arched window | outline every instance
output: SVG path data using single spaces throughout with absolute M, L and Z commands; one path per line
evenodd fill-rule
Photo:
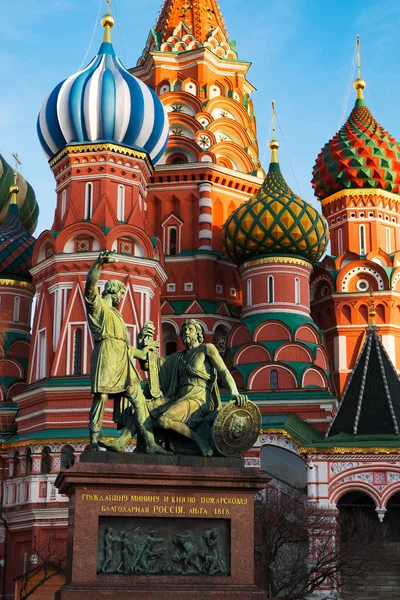
M 86 184 L 85 193 L 85 214 L 84 218 L 86 219 L 90 219 L 92 218 L 93 206 L 93 184 L 89 182 L 89 183 Z
M 168 230 L 168 241 L 167 254 L 170 255 L 176 255 L 177 253 L 177 231 L 176 227 L 169 227 Z
M 40 470 L 41 474 L 47 474 L 51 472 L 51 461 L 50 448 L 48 447 L 44 447 L 41 454 L 41 468 Z
M 338 255 L 341 255 L 343 252 L 343 234 L 342 229 L 338 229 Z
M 62 471 L 68 469 L 74 465 L 75 461 L 75 457 L 73 449 L 71 446 L 67 445 L 62 449 L 61 454 L 60 468 Z
M 66 209 L 66 195 L 67 193 L 65 189 L 62 191 L 61 200 L 61 219 L 64 217 Z
M 176 80 L 173 86 L 173 90 L 176 91 L 181 91 L 182 89 L 182 81 L 180 80 Z
M 296 277 L 295 280 L 295 304 L 298 305 L 300 304 L 300 279 Z
M 386 227 L 386 251 L 389 255 L 391 252 L 391 232 L 389 227 Z
M 253 280 L 249 279 L 247 281 L 247 304 L 249 307 L 252 306 L 252 281 Z
M 267 299 L 268 303 L 273 303 L 274 301 L 274 278 L 271 276 L 268 277 L 268 282 Z
M 13 463 L 13 476 L 16 477 L 20 476 L 21 465 L 20 464 L 20 456 L 18 451 L 17 451 L 14 456 Z
M 74 339 L 73 370 L 73 374 L 78 375 L 82 374 L 82 329 L 79 328 L 74 331 Z
M 18 296 L 16 296 L 14 300 L 13 319 L 14 322 L 19 322 L 20 318 L 20 297 Z
M 271 370 L 270 373 L 270 388 L 271 390 L 275 390 L 278 389 L 278 372 L 275 370 Z
M 125 211 L 125 188 L 122 184 L 118 186 L 117 208 L 117 219 L 120 221 L 124 221 Z
M 366 253 L 366 248 L 365 231 L 365 227 L 364 225 L 360 225 L 359 228 L 359 239 L 360 255 L 365 255 Z
M 29 475 L 32 471 L 32 455 L 31 450 L 29 447 L 26 454 L 26 474 Z

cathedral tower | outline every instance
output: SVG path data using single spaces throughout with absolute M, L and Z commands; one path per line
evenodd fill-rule
M 251 97 L 254 87 L 246 80 L 250 64 L 239 59 L 235 44 L 230 40 L 216 0 L 200 0 L 194 3 L 181 0 L 166 0 L 154 29 L 150 33 L 145 49 L 133 73 L 156 91 L 168 112 L 170 135 L 167 149 L 151 178 L 148 194 L 148 231 L 162 240 L 168 278 L 162 292 L 162 309 L 164 352 L 173 351 L 175 337 L 185 317 L 196 316 L 202 322 L 206 341 L 225 336 L 237 319 L 241 300 L 241 289 L 235 266 L 223 256 L 221 229 L 229 214 L 256 192 L 262 182 L 263 174 L 259 161 L 255 116 Z
M 293 193 L 282 175 L 278 159 L 278 142 L 274 139 L 270 142 L 271 160 L 267 175 L 257 194 L 231 214 L 224 226 L 223 241 L 226 254 L 238 265 L 243 288 L 243 306 L 240 324 L 233 327 L 228 339 L 232 372 L 238 385 L 252 399 L 260 401 L 260 408 L 265 415 L 283 413 L 296 414 L 320 430 L 325 430 L 335 401 L 332 391 L 328 358 L 322 344 L 322 333 L 310 317 L 309 281 L 313 265 L 324 253 L 328 240 L 326 221 L 312 206 Z
M 374 291 L 376 303 L 376 318 L 384 345 L 393 363 L 400 371 L 400 337 L 399 333 L 400 317 L 398 295 L 400 288 L 400 213 L 399 204 L 400 182 L 400 145 L 373 117 L 366 104 L 364 96 L 365 81 L 360 77 L 360 69 L 354 85 L 357 95 L 355 105 L 348 119 L 340 130 L 324 147 L 318 156 L 313 171 L 312 184 L 319 199 L 331 233 L 331 256 L 327 256 L 313 276 L 311 294 L 313 315 L 316 321 L 325 332 L 327 344 L 334 368 L 334 374 L 340 394 L 359 355 L 365 336 L 365 328 L 368 323 L 368 300 L 370 291 Z

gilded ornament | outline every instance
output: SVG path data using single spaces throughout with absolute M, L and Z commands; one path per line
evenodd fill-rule
M 252 402 L 248 401 L 242 406 L 238 406 L 233 402 L 229 402 L 218 414 L 214 422 L 213 429 L 214 442 L 217 449 L 223 456 L 240 456 L 254 446 L 261 431 L 261 413 L 258 407 Z

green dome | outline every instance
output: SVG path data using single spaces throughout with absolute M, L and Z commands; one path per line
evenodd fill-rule
M 22 221 L 25 228 L 28 232 L 33 233 L 37 225 L 39 210 L 34 191 L 30 184 L 23 178 L 21 174 L 18 173 L 17 184 L 19 188 L 18 200 L 18 204 Z M 13 184 L 14 180 L 14 173 L 13 169 L 4 159 L 0 154 L 0 224 L 3 223 L 6 217 L 11 198 L 10 188 Z
M 329 236 L 326 221 L 313 207 L 299 197 L 290 189 L 281 173 L 276 154 L 273 149 L 273 158 L 266 178 L 256 195 L 230 215 L 223 228 L 223 243 L 225 252 L 232 261 L 239 264 L 251 259 L 269 255 L 294 255 L 305 259 L 313 263 L 317 262 L 325 251 Z

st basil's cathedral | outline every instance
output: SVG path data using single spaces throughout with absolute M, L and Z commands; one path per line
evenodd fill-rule
M 154 321 L 163 356 L 184 348 L 178 334 L 185 319 L 194 318 L 202 324 L 205 341 L 216 343 L 238 386 L 262 411 L 262 432 L 245 461 L 278 477 L 283 464 L 299 471 L 300 486 L 307 490 L 308 500 L 335 515 L 341 506 L 371 505 L 378 518 L 396 524 L 400 499 L 400 262 L 400 144 L 376 120 L 364 102 L 361 74 L 355 81 L 356 102 L 344 125 L 323 147 L 312 170 L 312 184 L 322 212 L 291 191 L 280 168 L 275 129 L 270 142 L 271 159 L 266 173 L 260 163 L 255 112 L 251 96 L 255 89 L 247 79 L 250 63 L 240 59 L 235 43 L 229 38 L 217 0 L 166 0 L 136 66 L 128 70 L 117 57 L 112 41 L 113 18 L 109 11 L 103 18 L 103 43 L 89 65 L 56 85 L 45 99 L 37 120 L 37 134 L 55 178 L 54 221 L 51 229 L 34 238 L 39 208 L 33 189 L 20 173 L 0 155 L 0 318 L 3 329 L 0 389 L 1 467 L 0 566 L 3 597 L 12 599 L 21 562 L 31 555 L 34 540 L 45 539 L 50 530 L 60 545 L 67 543 L 68 501 L 53 485 L 58 473 L 74 464 L 88 443 L 88 418 L 91 401 L 89 370 L 93 342 L 87 323 L 84 302 L 85 276 L 100 250 L 115 250 L 116 263 L 105 265 L 99 285 L 101 291 L 108 279 L 120 279 L 128 290 L 120 307 L 133 347 L 143 323 Z M 112 403 L 105 410 L 103 437 L 115 438 Z M 57 590 L 62 579 L 52 582 Z

